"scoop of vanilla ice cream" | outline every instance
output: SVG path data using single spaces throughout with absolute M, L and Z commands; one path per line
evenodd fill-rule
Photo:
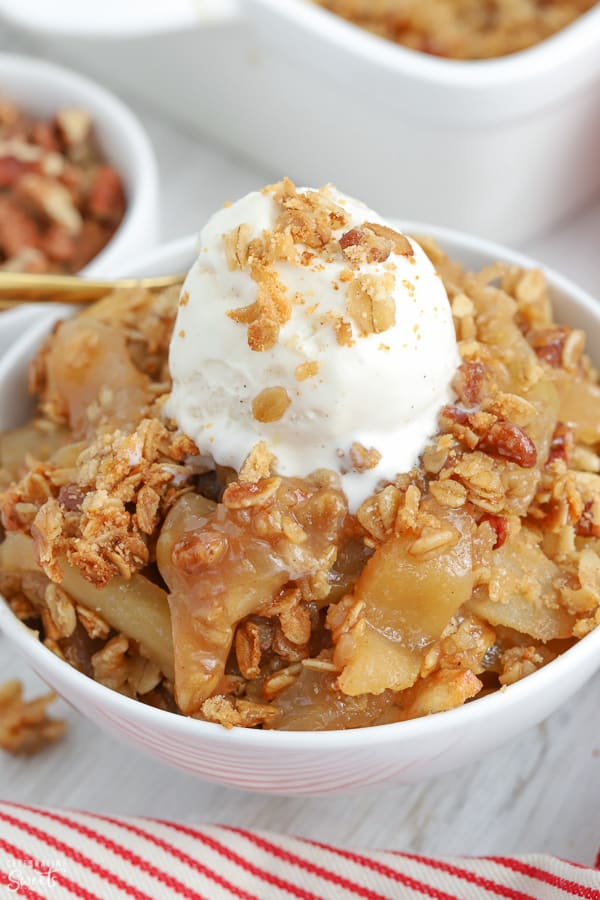
M 275 457 L 277 474 L 302 477 L 321 467 L 339 472 L 351 509 L 355 509 L 379 483 L 411 468 L 437 427 L 438 412 L 452 397 L 450 382 L 460 362 L 450 308 L 442 281 L 418 243 L 381 228 L 386 222 L 363 204 L 328 187 L 318 192 L 302 189 L 282 203 L 280 185 L 250 194 L 216 213 L 202 230 L 198 256 L 185 281 L 170 349 L 170 364 L 173 386 L 165 411 L 216 463 L 239 470 L 255 443 L 264 440 Z M 302 197 L 326 211 L 319 217 L 304 214 Z

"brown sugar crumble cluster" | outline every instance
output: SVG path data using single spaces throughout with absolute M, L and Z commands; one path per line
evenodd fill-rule
M 263 192 L 272 194 L 278 209 L 278 217 L 274 228 L 253 239 L 249 224 L 239 226 L 223 236 L 227 261 L 231 271 L 248 271 L 259 287 L 257 298 L 250 306 L 229 310 L 227 316 L 248 328 L 248 346 L 258 352 L 270 349 L 277 343 L 281 327 L 289 321 L 294 303 L 305 301 L 299 297 L 289 297 L 277 274 L 276 265 L 281 262 L 290 262 L 296 265 L 319 266 L 322 260 L 342 259 L 347 265 L 340 279 L 347 295 L 346 312 L 350 321 L 339 315 L 321 316 L 322 323 L 332 325 L 339 345 L 350 346 L 353 342 L 352 321 L 360 337 L 387 330 L 395 324 L 394 275 L 392 262 L 389 270 L 381 274 L 356 275 L 355 270 L 365 263 L 386 263 L 392 253 L 412 258 L 414 252 L 407 238 L 389 227 L 366 221 L 361 228 L 350 228 L 338 238 L 334 235 L 349 224 L 348 216 L 341 205 L 334 201 L 329 187 L 304 193 L 298 191 L 288 177 L 277 184 L 266 187 Z M 301 381 L 318 373 L 318 362 L 304 364 L 297 378 Z M 274 418 L 261 418 L 257 415 L 258 422 L 274 421 Z M 255 401 L 262 410 L 262 401 Z M 313 313 L 318 315 L 316 303 Z
M 31 117 L 9 100 L 0 98 L 0 269 L 36 273 L 74 273 L 86 266 L 108 243 L 123 219 L 126 207 L 125 193 L 119 173 L 105 161 L 96 141 L 90 114 L 81 108 L 60 108 L 52 118 L 42 119 Z
M 178 303 L 176 292 L 114 294 L 54 330 L 31 365 L 31 388 L 39 404 L 32 423 L 0 437 L 2 538 L 0 546 L 0 587 L 16 616 L 36 630 L 46 646 L 68 663 L 108 687 L 156 707 L 228 726 L 320 730 L 387 724 L 450 709 L 511 684 L 544 666 L 600 624 L 600 387 L 596 371 L 584 353 L 584 333 L 554 322 L 544 274 L 499 263 L 473 274 L 446 257 L 432 241 L 420 241 L 440 274 L 449 296 L 462 363 L 454 382 L 455 399 L 440 414 L 439 428 L 414 469 L 384 483 L 351 515 L 337 473 L 322 469 L 305 478 L 279 477 L 269 447 L 257 443 L 239 473 L 222 467 L 207 472 L 194 444 L 160 416 L 170 386 L 166 355 Z M 230 265 L 253 267 L 259 279 L 270 275 L 264 255 L 295 252 L 294 235 L 329 241 L 330 210 L 305 208 L 288 185 L 282 188 L 284 230 L 254 247 L 243 233 L 230 240 Z M 14 691 L 0 701 L 4 745 L 10 744 L 21 699 Z M 377 465 L 377 451 L 355 443 L 347 461 L 357 472 Z M 263 301 L 247 323 L 278 323 L 279 301 Z M 262 417 L 276 416 L 286 398 L 263 397 Z M 381 253 L 381 244 L 366 236 L 365 251 Z M 5 727 L 4 707 L 17 712 Z
M 290 320 L 294 303 L 306 304 L 302 296 L 289 297 L 276 269 L 277 263 L 288 262 L 295 265 L 319 267 L 323 261 L 342 260 L 345 266 L 334 288 L 346 291 L 346 318 L 336 313 L 319 314 L 317 302 L 303 311 L 317 317 L 321 325 L 332 326 L 337 342 L 343 346 L 352 346 L 355 336 L 362 337 L 383 332 L 394 326 L 396 320 L 394 263 L 390 262 L 385 272 L 359 275 L 357 271 L 363 264 L 387 263 L 392 253 L 410 258 L 414 257 L 414 251 L 408 239 L 388 226 L 367 221 L 336 236 L 349 225 L 349 218 L 342 206 L 333 199 L 329 185 L 317 191 L 299 192 L 289 178 L 264 188 L 264 193 L 271 194 L 278 208 L 278 216 L 273 230 L 264 230 L 260 237 L 252 237 L 251 225 L 243 224 L 222 236 L 229 270 L 248 272 L 258 286 L 257 298 L 252 304 L 226 312 L 233 321 L 247 327 L 247 343 L 255 352 L 263 352 L 277 345 L 281 328 Z M 291 398 L 283 387 L 275 385 L 264 390 L 252 402 L 254 418 L 261 423 L 278 421 L 290 406 Z M 297 366 L 296 377 L 299 383 L 316 376 L 319 370 L 318 361 L 310 361 Z
M 352 0 L 314 0 L 317 4 L 379 36 L 430 55 L 464 60 L 494 58 L 518 52 L 539 43 L 567 26 L 596 5 L 597 0 L 498 0 L 483 3 L 478 0 Z

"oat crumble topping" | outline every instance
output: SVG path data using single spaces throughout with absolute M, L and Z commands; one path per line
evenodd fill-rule
M 290 405 L 291 400 L 286 389 L 281 386 L 273 386 L 275 387 L 266 388 L 257 395 L 252 402 L 252 406 L 253 414 L 256 420 L 263 423 L 276 421 L 282 418 L 282 417 Z
M 348 224 L 348 218 L 342 207 L 332 199 L 330 186 L 304 193 L 297 191 L 295 185 L 287 178 L 279 183 L 264 188 L 262 192 L 272 195 L 279 211 L 274 229 L 254 238 L 249 224 L 245 223 L 222 235 L 226 257 L 230 271 L 248 271 L 258 286 L 257 300 L 249 306 L 228 310 L 227 315 L 234 321 L 248 327 L 248 345 L 259 352 L 272 348 L 278 342 L 280 329 L 290 318 L 293 303 L 305 303 L 304 297 L 289 297 L 274 267 L 281 262 L 299 263 L 316 268 L 322 267 L 315 253 L 320 253 L 331 259 L 342 257 L 350 266 L 339 275 L 341 283 L 347 285 L 347 311 L 360 337 L 387 330 L 395 324 L 394 276 L 390 270 L 381 275 L 370 274 L 357 276 L 354 269 L 365 263 L 385 263 L 392 252 L 410 258 L 415 254 L 407 238 L 387 226 L 369 222 L 343 233 L 338 240 L 334 234 Z M 342 318 L 333 323 L 339 345 L 352 346 L 352 325 Z M 317 314 L 318 303 L 306 308 L 306 315 Z

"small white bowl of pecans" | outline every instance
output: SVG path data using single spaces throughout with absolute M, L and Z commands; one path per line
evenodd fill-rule
M 120 100 L 95 83 L 67 69 L 39 59 L 5 53 L 0 56 L 0 270 L 59 273 L 109 274 L 123 260 L 154 245 L 158 238 L 158 177 L 155 156 L 149 139 L 136 117 Z M 4 313 L 0 330 L 0 343 L 5 343 L 12 331 L 32 310 Z
M 351 518 L 336 526 L 331 482 L 293 480 L 293 491 L 272 501 L 303 521 L 311 542 L 320 528 L 333 527 L 326 592 L 311 582 L 274 596 L 266 580 L 287 538 L 265 530 L 267 506 L 239 512 L 233 470 L 222 469 L 221 496 L 210 473 L 193 474 L 201 461 L 160 415 L 170 377 L 165 355 L 178 309 L 189 304 L 185 293 L 109 295 L 79 316 L 58 326 L 65 309 L 45 310 L 0 361 L 0 591 L 0 628 L 44 680 L 84 715 L 127 744 L 191 775 L 239 789 L 279 794 L 318 794 L 425 779 L 481 758 L 540 722 L 569 698 L 600 666 L 600 385 L 590 360 L 600 360 L 600 308 L 593 298 L 559 275 L 504 247 L 452 231 L 405 222 L 399 228 L 419 239 L 446 285 L 464 364 L 456 386 L 458 404 L 445 407 L 438 436 L 411 474 L 382 488 Z M 58 732 L 43 708 L 22 706 L 14 684 L 8 715 L 11 746 Z M 131 277 L 183 269 L 194 263 L 195 237 L 155 251 L 128 267 Z M 417 549 L 413 528 L 432 527 L 433 518 L 411 521 L 423 513 L 457 524 L 456 544 Z M 189 556 L 194 546 L 211 548 L 220 521 L 235 541 L 246 535 L 245 566 L 237 567 L 236 555 Z M 139 398 L 146 389 L 152 405 L 134 431 L 97 432 L 112 416 L 142 416 Z M 510 382 L 524 394 L 500 392 L 489 382 L 493 403 L 483 415 L 480 371 Z M 498 435 L 497 403 L 527 426 L 508 426 Z M 87 438 L 73 434 L 62 405 L 66 398 Z M 141 562 L 128 569 L 122 553 L 131 537 Z M 311 638 L 294 635 L 303 608 Z M 222 603 L 218 578 L 230 578 L 227 603 Z M 256 555 L 269 539 L 275 542 L 263 562 Z M 27 398 L 27 371 L 38 405 Z M 223 675 L 209 692 L 207 682 L 217 670 Z M 188 600 L 198 605 L 186 620 Z

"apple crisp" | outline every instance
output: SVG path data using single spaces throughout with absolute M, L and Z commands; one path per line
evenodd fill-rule
M 210 466 L 200 450 L 162 413 L 170 388 L 167 353 L 179 301 L 175 291 L 114 293 L 54 330 L 31 364 L 30 387 L 38 405 L 32 422 L 0 437 L 2 541 L 0 545 L 0 587 L 15 614 L 60 658 L 108 687 L 156 707 L 224 725 L 289 730 L 343 729 L 395 722 L 447 710 L 510 685 L 553 660 L 600 623 L 600 387 L 581 331 L 555 322 L 544 273 L 497 263 L 473 274 L 448 257 L 429 239 L 420 240 L 448 290 L 462 363 L 453 384 L 454 400 L 441 411 L 438 430 L 414 469 L 382 484 L 352 515 L 337 473 L 321 469 L 306 478 L 280 477 L 268 446 L 257 444 L 240 471 Z M 368 448 L 355 447 L 356 465 L 371 466 Z M 247 252 L 232 242 L 232 265 Z M 376 245 L 376 231 L 364 246 Z
M 596 0 L 499 0 L 483 3 L 478 0 L 348 0 L 314 0 L 317 4 L 375 34 L 415 50 L 436 56 L 464 60 L 475 60 L 505 56 L 534 46 L 569 25 L 578 17 L 596 5 Z

